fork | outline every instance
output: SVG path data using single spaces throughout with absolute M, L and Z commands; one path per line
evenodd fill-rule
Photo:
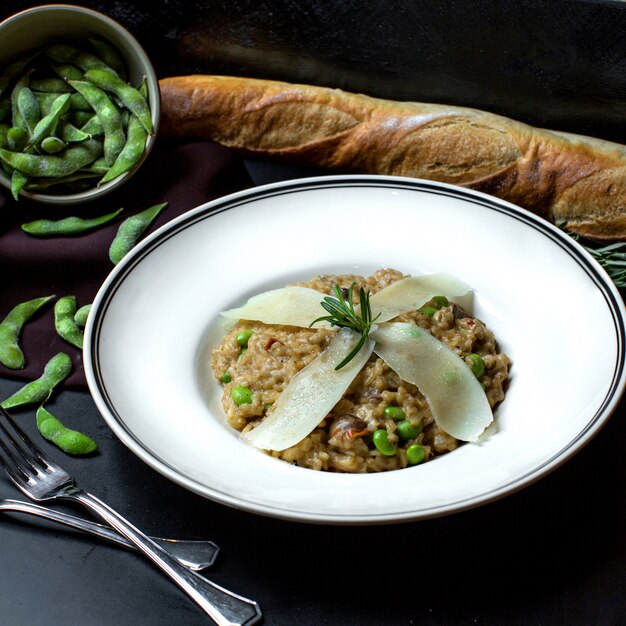
M 44 453 L 21 429 L 6 410 L 0 406 L 0 447 L 3 452 L 0 456 L 0 463 L 19 490 L 32 499 L 38 502 L 57 499 L 65 499 L 77 502 L 88 508 L 132 543 L 179 586 L 198 606 L 220 626 L 248 626 L 259 621 L 262 616 L 258 603 L 234 593 L 187 569 L 172 556 L 105 503 L 77 486 L 74 478 Z
M 109 527 L 83 518 L 28 502 L 9 499 L 0 498 L 0 512 L 22 513 L 45 519 L 87 532 L 122 546 L 136 550 L 137 548 L 125 538 Z M 196 571 L 204 569 L 214 564 L 220 548 L 213 541 L 168 539 L 157 537 L 149 537 L 189 569 Z

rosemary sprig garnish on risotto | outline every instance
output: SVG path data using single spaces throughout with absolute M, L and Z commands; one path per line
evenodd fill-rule
M 353 302 L 353 290 L 356 283 L 352 283 L 345 299 L 339 286 L 334 286 L 335 297 L 327 295 L 320 304 L 330 315 L 317 318 L 308 327 L 325 320 L 332 326 L 342 327 L 354 329 L 362 335 L 353 350 L 334 368 L 337 370 L 341 369 L 355 357 L 363 346 L 374 323 L 380 314 L 373 319 L 369 300 L 370 294 L 361 287 L 359 291 L 360 313 L 356 312 Z

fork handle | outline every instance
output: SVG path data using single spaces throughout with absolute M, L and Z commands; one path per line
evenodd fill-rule
M 88 492 L 72 486 L 61 491 L 58 496 L 81 503 L 95 513 L 132 543 L 146 556 L 151 560 L 197 603 L 200 608 L 220 626 L 250 626 L 261 619 L 261 611 L 258 603 L 230 591 L 187 569 L 143 533 L 106 504 Z

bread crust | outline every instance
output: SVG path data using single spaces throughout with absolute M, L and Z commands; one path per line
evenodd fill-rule
M 540 129 L 497 115 L 470 108 L 424 103 L 390 101 L 328 88 L 257 79 L 224 76 L 192 75 L 165 78 L 160 81 L 162 114 L 161 133 L 166 136 L 207 138 L 244 154 L 335 171 L 408 176 L 456 184 L 488 193 L 523 207 L 578 234 L 601 241 L 626 239 L 626 146 L 590 137 Z

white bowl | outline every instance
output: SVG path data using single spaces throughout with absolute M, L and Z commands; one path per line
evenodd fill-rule
M 155 132 L 148 139 L 142 160 L 130 171 L 102 186 L 71 194 L 37 193 L 22 191 L 21 196 L 43 203 L 65 205 L 91 201 L 104 195 L 124 184 L 139 168 L 154 145 L 160 118 L 160 94 L 158 80 L 150 59 L 135 38 L 122 26 L 107 16 L 87 8 L 68 5 L 45 5 L 27 9 L 12 16 L 0 23 L 0 74 L 10 63 L 25 57 L 33 51 L 54 43 L 79 42 L 90 37 L 96 37 L 108 41 L 120 53 L 126 64 L 131 84 L 140 84 L 144 77 L 147 81 L 148 97 Z M 11 181 L 4 171 L 0 170 L 0 184 L 10 189 Z
M 294 520 L 342 524 L 394 522 L 442 515 L 482 504 L 518 490 L 547 474 L 580 450 L 602 427 L 619 401 L 625 385 L 624 304 L 605 272 L 577 242 L 541 218 L 495 198 L 449 185 L 413 179 L 370 176 L 344 176 L 299 180 L 259 187 L 213 201 L 172 220 L 135 247 L 111 273 L 95 299 L 86 330 L 84 360 L 88 383 L 99 410 L 120 440 L 157 471 L 189 489 L 220 502 L 257 513 Z M 469 444 L 419 466 L 378 474 L 354 475 L 312 471 L 271 457 L 250 446 L 227 424 L 221 404 L 221 389 L 209 370 L 210 349 L 220 343 L 225 331 L 218 312 L 242 304 L 253 294 L 324 273 L 369 275 L 380 267 L 392 267 L 411 275 L 448 272 L 469 283 L 475 291 L 474 313 L 491 328 L 513 364 L 506 399 L 495 410 L 497 432 L 479 444 Z

